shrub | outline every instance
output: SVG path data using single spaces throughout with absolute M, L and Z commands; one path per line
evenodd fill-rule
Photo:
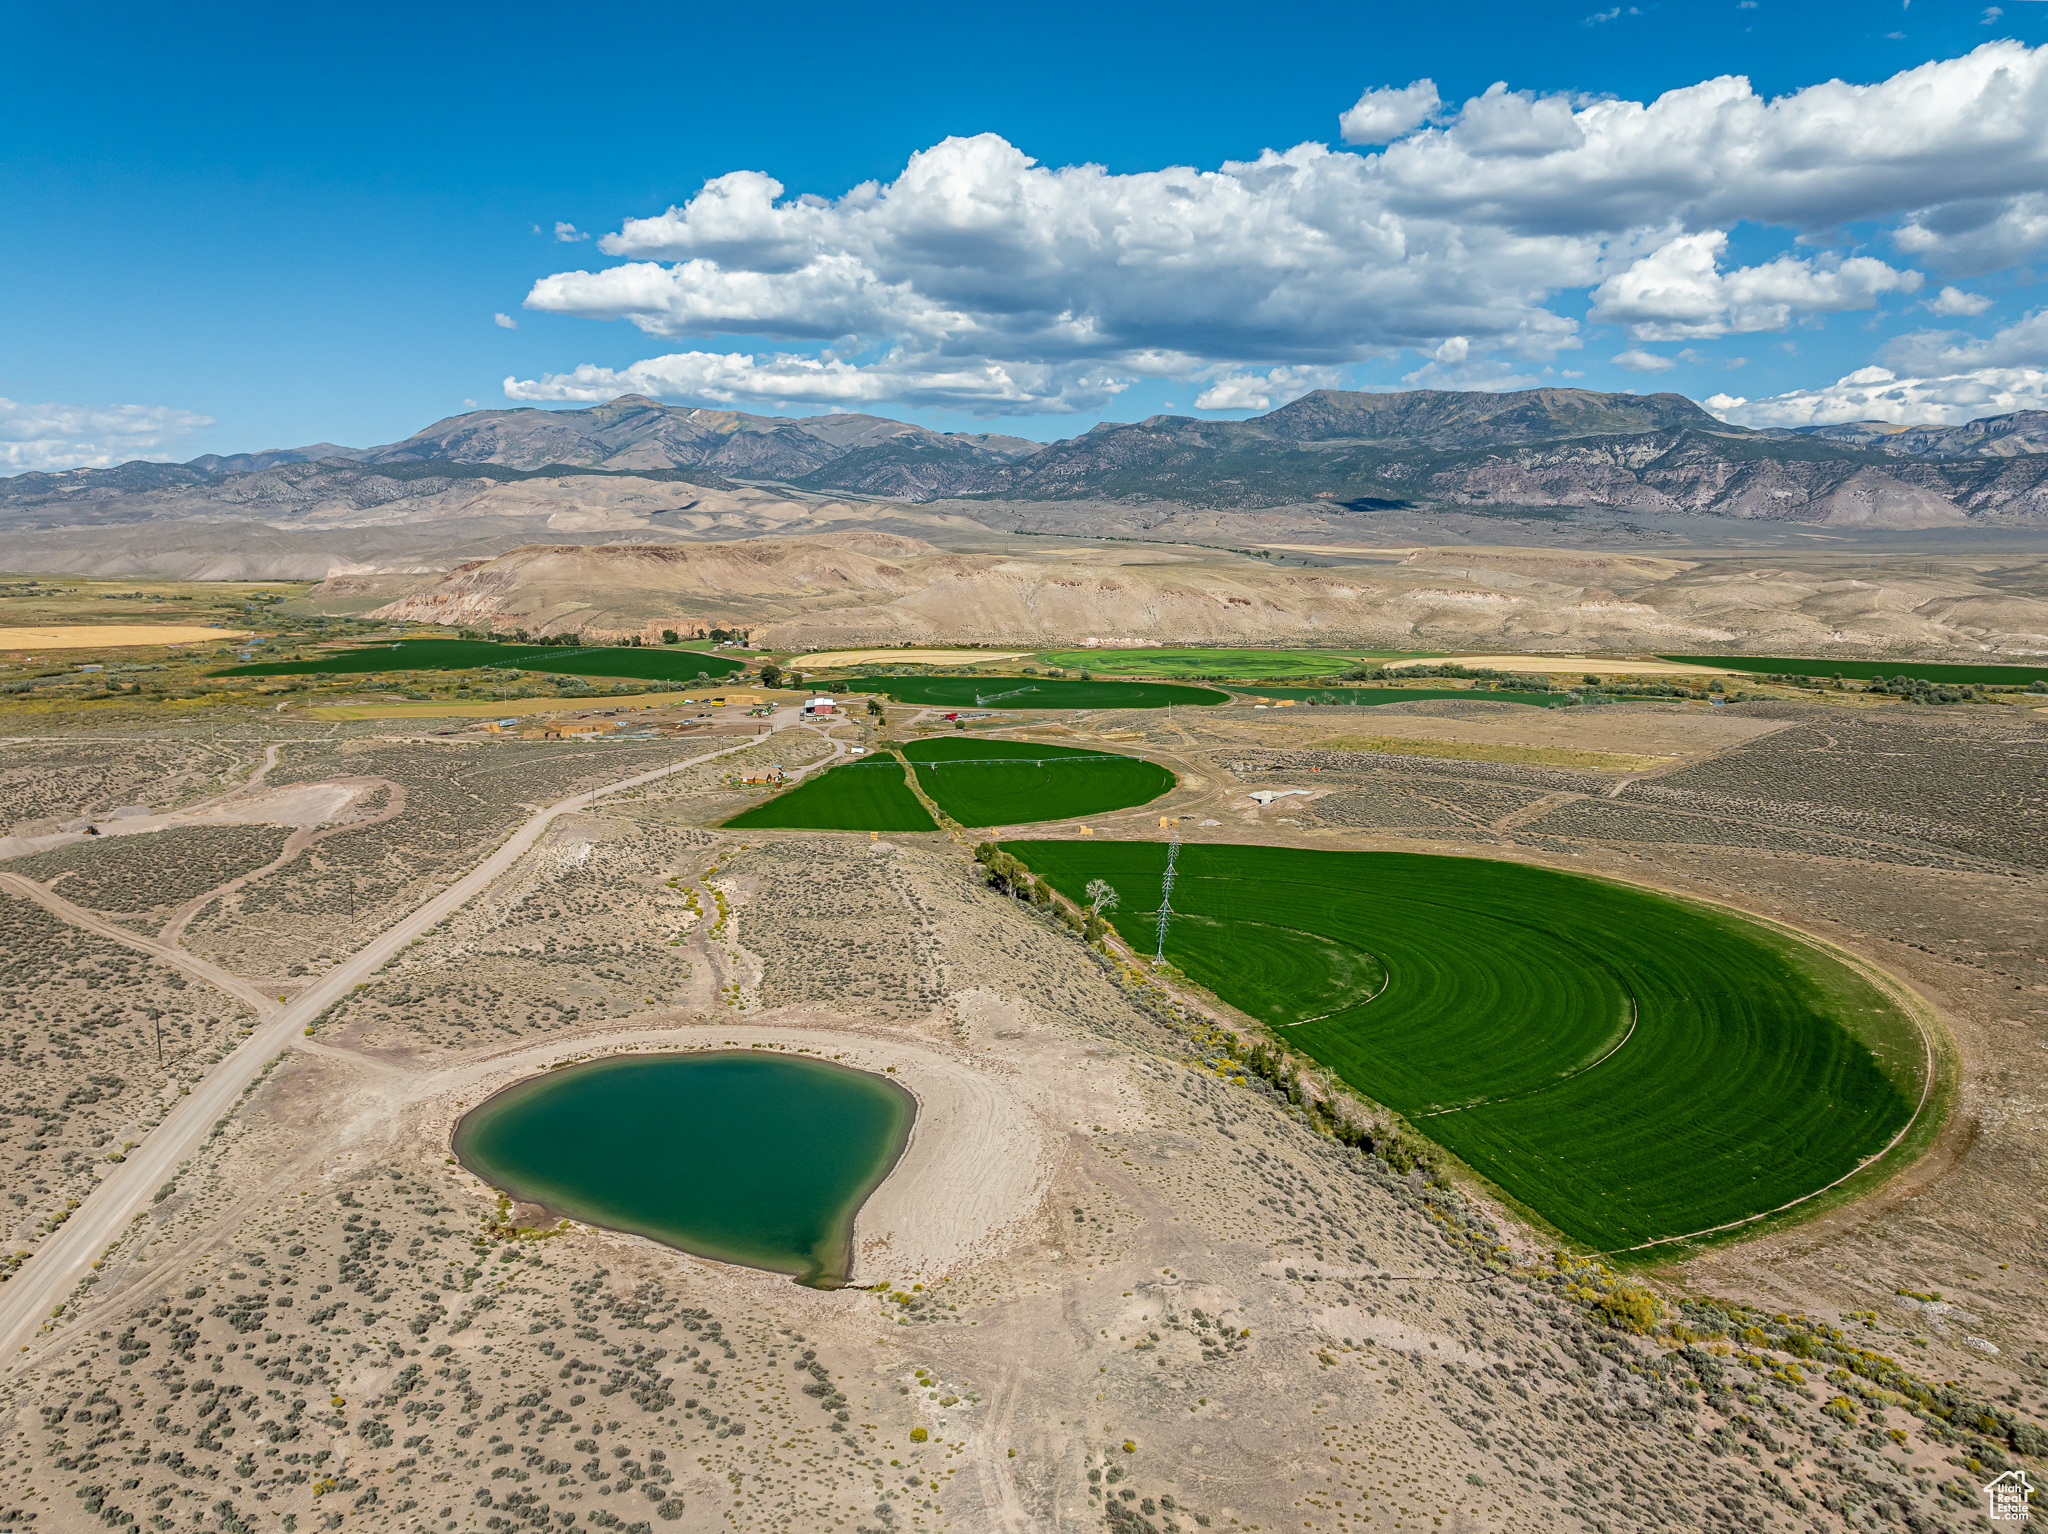
M 1646 1289 L 1624 1281 L 1615 1283 L 1597 1302 L 1599 1308 L 1616 1327 L 1641 1335 L 1650 1332 L 1657 1324 L 1657 1303 L 1654 1295 Z

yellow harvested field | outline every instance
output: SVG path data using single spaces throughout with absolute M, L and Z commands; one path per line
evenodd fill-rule
M 1317 741 L 1315 749 L 1330 751 L 1351 751 L 1390 755 L 1506 763 L 1615 772 L 1641 772 L 1672 765 L 1672 757 L 1557 747 L 1523 746 L 1508 743 L 1411 739 L 1406 737 L 1344 735 Z
M 114 625 L 60 625 L 41 627 L 0 627 L 0 650 L 81 649 L 170 645 L 235 640 L 243 637 L 250 631 L 183 625 L 118 624 Z
M 785 704 L 805 695 L 747 689 L 703 690 L 578 699 L 532 698 L 494 702 L 453 702 L 415 701 L 391 703 L 341 703 L 304 706 L 303 713 L 322 720 L 350 720 L 411 717 L 508 718 L 536 714 L 585 712 L 634 708 L 655 709 L 722 698 L 727 702 L 713 717 L 745 718 L 745 710 L 763 702 Z
M 816 653 L 792 658 L 789 664 L 797 667 L 832 668 L 865 664 L 901 663 L 954 665 L 981 662 L 995 662 L 1022 658 L 1036 652 L 1028 650 L 1009 652 L 967 649 L 937 650 L 873 649 Z
M 1391 671 L 1414 665 L 1455 665 L 1536 674 L 1563 673 L 1605 675 L 1680 675 L 1723 676 L 1736 674 L 1725 669 L 1655 660 L 1621 660 L 1587 656 L 1560 656 L 1497 654 L 1461 654 L 1409 661 L 1391 661 L 1383 663 L 1383 669 Z

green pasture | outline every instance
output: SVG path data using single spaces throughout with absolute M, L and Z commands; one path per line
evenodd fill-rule
M 1931 663 L 1901 660 L 1858 661 L 1715 655 L 1662 655 L 1662 660 L 1717 667 L 1749 674 L 1782 674 L 1820 678 L 1842 677 L 1853 680 L 1907 676 L 1938 683 L 1998 685 L 2025 687 L 2036 681 L 2048 681 L 2048 667 L 2016 665 Z
M 1216 679 L 1229 678 L 1260 679 L 1333 675 L 1365 660 L 1433 658 L 1444 653 L 1354 649 L 1290 650 L 1234 648 L 1175 647 L 1144 649 L 1066 649 L 1042 652 L 1037 658 L 1041 663 L 1067 669 L 1085 669 L 1100 675 Z
M 1388 981 L 1388 972 L 1377 954 L 1354 943 L 1340 942 L 1297 927 L 1245 918 L 1178 912 L 1173 919 L 1189 928 L 1183 935 L 1191 945 L 1223 949 L 1239 943 L 1256 943 L 1259 949 L 1257 985 L 1264 999 L 1260 1019 L 1277 1028 L 1291 1028 L 1378 997 Z
M 869 677 L 852 684 L 860 693 L 879 692 L 898 702 L 954 709 L 1000 708 L 1007 709 L 1151 708 L 1172 705 L 1211 705 L 1229 702 L 1227 693 L 1186 685 L 1013 676 L 923 677 Z
M 906 783 L 903 764 L 890 752 L 877 752 L 808 778 L 799 785 L 724 822 L 726 828 L 745 829 L 775 828 L 896 831 L 908 832 L 937 830 L 937 825 Z
M 1826 1187 L 1878 1154 L 1911 1119 L 1922 1096 L 1923 1046 L 1911 1019 L 1859 972 L 1818 949 L 1722 911 L 1625 886 L 1511 863 L 1407 854 L 1189 845 L 1179 851 L 1166 956 L 1224 1000 L 1283 1030 L 1284 1041 L 1391 1108 L 1570 1238 L 1609 1252 L 1746 1219 Z M 1015 841 L 1006 848 L 1077 903 L 1089 879 L 1106 878 L 1122 897 L 1111 918 L 1132 946 L 1151 953 L 1166 847 L 1158 843 Z M 1332 945 L 1363 955 L 1349 972 L 1331 962 Z
M 726 656 L 658 647 L 575 647 L 507 645 L 486 641 L 427 638 L 382 642 L 343 651 L 324 652 L 311 659 L 255 663 L 212 673 L 218 676 L 265 676 L 380 673 L 403 671 L 456 671 L 490 667 L 573 675 L 690 682 L 703 673 L 715 680 L 742 669 L 742 663 Z
M 1010 825 L 1096 814 L 1147 803 L 1175 787 L 1175 776 L 1161 765 L 1128 755 L 974 736 L 948 736 L 911 743 L 903 750 L 917 774 L 920 787 L 948 815 L 965 826 Z
M 1571 696 L 1561 693 L 1423 688 L 1348 687 L 1342 688 L 1234 687 L 1234 691 L 1255 697 L 1304 701 L 1333 706 L 1377 706 L 1386 704 L 1440 700 L 1503 702 L 1540 707 L 1566 707 L 1572 704 Z

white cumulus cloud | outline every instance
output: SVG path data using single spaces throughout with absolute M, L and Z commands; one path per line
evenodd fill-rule
M 1319 367 L 1276 367 L 1263 374 L 1230 372 L 1217 377 L 1195 400 L 1195 408 L 1202 410 L 1270 410 L 1318 389 L 1342 387 L 1342 370 Z
M 2048 308 L 2030 314 L 1984 340 L 1959 331 L 1921 331 L 1895 338 L 1884 350 L 1884 361 L 1895 369 L 1923 373 L 1971 370 L 1985 367 L 2048 366 Z
M 1787 255 L 1765 264 L 1724 273 L 1717 268 L 1728 238 L 1719 230 L 1677 237 L 1603 281 L 1595 291 L 1591 319 L 1627 326 L 1633 339 L 1655 341 L 1714 338 L 1730 334 L 1784 329 L 1799 312 L 1814 313 L 1873 308 L 1883 294 L 1917 292 L 1925 280 L 1919 272 L 1896 269 L 1872 257 L 1809 260 Z
M 1352 107 L 1340 115 L 1339 126 L 1343 142 L 1350 144 L 1386 144 L 1422 125 L 1438 111 L 1441 104 L 1434 81 L 1424 78 L 1401 88 L 1388 87 L 1368 89 Z
M 1756 399 L 1717 394 L 1702 402 L 1708 410 L 1738 425 L 1791 427 L 1871 420 L 1902 424 L 1958 424 L 1974 419 L 2017 411 L 2048 409 L 2048 367 L 1988 368 L 1937 376 L 1901 377 L 1889 369 L 1875 366 L 1858 370 L 1828 386 Z
M 519 399 L 600 377 L 711 378 L 733 398 L 948 399 L 990 413 L 1094 409 L 1114 380 L 1158 375 L 1207 383 L 1206 398 L 1252 398 L 1283 369 L 1331 369 L 1416 351 L 1426 376 L 1508 377 L 1582 343 L 1573 295 L 1592 292 L 1591 323 L 1620 325 L 1635 344 L 1784 329 L 1814 315 L 1869 309 L 1923 287 L 1922 271 L 1842 246 L 1844 227 L 1877 225 L 1895 259 L 1964 274 L 2032 260 L 2048 238 L 2048 51 L 2000 40 L 1866 85 L 1833 80 L 1769 100 L 1739 76 L 1716 77 L 1645 102 L 1514 91 L 1505 81 L 1451 109 L 1428 80 L 1368 90 L 1339 121 L 1346 140 L 1388 147 L 1362 154 L 1310 143 L 1220 165 L 1113 174 L 1097 165 L 1046 167 L 994 134 L 948 139 L 913 156 L 894 181 L 864 183 L 836 198 L 797 194 L 758 170 L 719 175 L 686 203 L 624 222 L 595 245 L 613 264 L 543 276 L 525 298 L 529 309 L 629 323 L 651 336 L 695 344 L 615 374 L 588 368 L 513 385 Z M 1783 251 L 1728 270 L 1728 230 L 1778 230 Z M 823 359 L 702 349 L 718 335 L 827 348 Z
M 1944 286 L 1934 299 L 1925 301 L 1924 307 L 1934 314 L 1945 317 L 1974 317 L 1983 313 L 1992 305 L 1993 300 L 1987 295 L 1969 293 L 1951 286 Z
M 2048 243 L 2048 194 L 2030 192 L 2012 196 L 1962 196 L 1918 211 L 1892 236 L 1895 250 L 1923 260 L 1940 271 L 1964 277 L 1980 275 L 2033 259 Z
M 21 403 L 0 397 L 0 473 L 110 466 L 140 458 L 164 458 L 163 447 L 195 430 L 214 424 L 213 417 L 171 407 L 124 405 L 102 406 Z
M 1573 107 L 1571 134 L 1560 131 L 1565 97 L 1533 98 L 1496 87 L 1447 124 L 1406 138 L 1377 157 L 1389 199 L 1405 210 L 1456 209 L 1522 227 L 1566 231 L 1728 227 L 1740 220 L 1818 232 L 1846 223 L 1907 216 L 1924 223 L 1927 213 L 1970 203 L 1981 221 L 2011 206 L 2037 204 L 2048 160 L 2048 51 L 2000 40 L 1958 58 L 1932 62 L 1868 86 L 1834 80 L 1767 101 L 1741 76 L 1724 76 L 1668 92 L 1649 104 L 1606 98 Z M 1547 137 L 1557 145 L 1536 167 L 1497 148 L 1504 138 L 1533 144 Z M 1528 119 L 1517 135 L 1507 131 L 1518 115 Z
M 930 368 L 900 356 L 869 365 L 783 353 L 762 355 L 693 351 L 656 357 L 619 370 L 585 364 L 572 371 L 531 380 L 506 377 L 503 390 L 509 399 L 543 402 L 602 402 L 626 393 L 705 399 L 722 404 L 763 403 L 859 408 L 890 401 L 991 413 L 1016 412 L 1043 398 L 1070 398 L 1099 409 L 1130 383 L 1089 368 L 1012 370 L 989 362 Z
M 1639 373 L 1655 373 L 1671 370 L 1678 365 L 1674 359 L 1637 348 L 1630 348 L 1613 356 L 1610 360 L 1627 370 Z
M 518 321 L 504 313 L 500 312 L 493 315 L 494 324 L 500 328 L 507 329 L 518 329 Z

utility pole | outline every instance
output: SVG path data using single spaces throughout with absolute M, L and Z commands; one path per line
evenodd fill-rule
M 1173 832 L 1169 843 L 1162 887 L 1162 899 L 1157 918 L 1155 964 L 1164 962 L 1164 948 L 1170 917 L 1170 898 L 1175 876 L 1175 864 L 1180 843 L 1177 829 Z

